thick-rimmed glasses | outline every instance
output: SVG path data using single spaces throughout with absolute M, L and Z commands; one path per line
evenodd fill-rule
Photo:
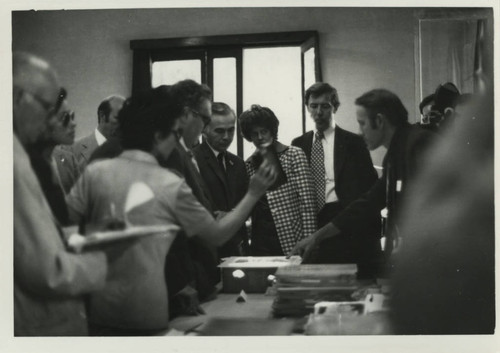
M 211 117 L 207 115 L 201 113 L 196 110 L 189 108 L 190 110 L 201 118 L 204 124 L 204 126 L 207 126 L 211 121 Z
M 58 112 L 67 96 L 67 92 L 64 88 L 60 88 L 60 89 L 56 103 L 54 104 L 45 100 L 38 95 L 30 91 L 25 89 L 21 89 L 23 92 L 28 94 L 32 96 L 44 109 L 49 115 L 54 114 Z

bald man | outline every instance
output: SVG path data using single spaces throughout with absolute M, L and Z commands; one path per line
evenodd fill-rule
M 60 146 L 54 150 L 54 157 L 57 164 L 62 187 L 67 194 L 89 162 L 93 152 L 106 141 L 115 137 L 117 133 L 118 125 L 117 116 L 123 105 L 125 98 L 117 95 L 113 95 L 104 99 L 99 105 L 97 111 L 98 125 L 92 133 L 78 140 L 71 146 Z
M 104 252 L 90 252 L 83 254 L 74 254 L 67 251 L 62 231 L 51 212 L 37 179 L 31 167 L 27 151 L 45 142 L 48 137 L 48 125 L 57 115 L 66 97 L 66 92 L 61 87 L 55 72 L 46 61 L 25 53 L 13 53 L 13 71 L 14 189 L 14 336 L 78 336 L 87 334 L 87 325 L 84 308 L 83 295 L 103 288 L 107 273 L 107 259 Z

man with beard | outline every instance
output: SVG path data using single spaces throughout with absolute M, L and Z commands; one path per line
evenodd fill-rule
M 334 117 L 340 105 L 338 93 L 336 89 L 327 83 L 319 82 L 314 84 L 306 90 L 304 101 L 310 116 L 315 121 L 315 131 L 310 131 L 292 141 L 292 145 L 297 146 L 303 149 L 310 163 L 317 194 L 318 229 L 325 225 L 348 205 L 370 189 L 377 179 L 377 174 L 373 166 L 370 155 L 361 137 L 343 129 L 335 124 Z M 358 262 L 364 258 L 376 256 L 379 251 L 379 243 L 375 235 L 379 235 L 379 216 L 373 214 L 364 233 L 370 233 L 370 246 L 360 244 L 352 237 L 345 233 L 340 236 L 322 243 L 321 249 L 311 261 L 322 263 L 347 263 Z

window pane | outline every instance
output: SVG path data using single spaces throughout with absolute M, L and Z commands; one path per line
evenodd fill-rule
M 257 104 L 270 108 L 280 121 L 278 136 L 280 142 L 289 145 L 292 139 L 302 134 L 302 110 L 301 87 L 301 54 L 300 47 L 283 47 L 275 48 L 243 49 L 243 110 L 249 109 L 252 104 Z M 243 153 L 245 160 L 255 151 L 253 144 L 245 141 Z
M 152 69 L 152 88 L 162 85 L 171 85 L 181 80 L 187 79 L 191 79 L 201 84 L 201 60 L 173 60 L 171 61 L 161 61 L 153 62 Z
M 213 88 L 213 102 L 222 102 L 227 104 L 236 112 L 236 99 L 237 101 L 236 92 L 237 87 L 236 84 L 236 58 L 217 58 L 213 60 L 213 71 L 214 75 Z M 237 155 L 237 137 L 235 133 L 234 140 L 227 150 Z
M 309 49 L 304 53 L 304 90 L 307 90 L 310 86 L 316 82 L 315 73 L 315 51 L 313 47 Z M 313 120 L 309 116 L 306 110 L 306 131 L 314 130 L 315 126 Z

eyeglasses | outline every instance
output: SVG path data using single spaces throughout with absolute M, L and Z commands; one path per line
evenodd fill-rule
M 326 110 L 331 109 L 334 107 L 329 103 L 311 103 L 308 105 L 310 109 L 315 110 L 319 108 L 321 108 L 321 110 Z
M 65 111 L 59 118 L 59 122 L 60 120 L 63 126 L 63 127 L 67 127 L 69 125 L 70 121 L 74 121 L 75 117 L 75 115 L 74 111 Z
M 192 112 L 201 117 L 202 120 L 204 124 L 204 126 L 207 126 L 211 121 L 211 117 L 201 113 L 196 110 L 189 108 Z
M 24 89 L 22 89 L 22 91 L 32 96 L 44 109 L 49 115 L 54 114 L 58 112 L 67 96 L 67 92 L 64 88 L 60 88 L 60 89 L 57 100 L 55 104 L 48 102 L 44 99 L 42 98 L 38 95 L 34 93 Z

